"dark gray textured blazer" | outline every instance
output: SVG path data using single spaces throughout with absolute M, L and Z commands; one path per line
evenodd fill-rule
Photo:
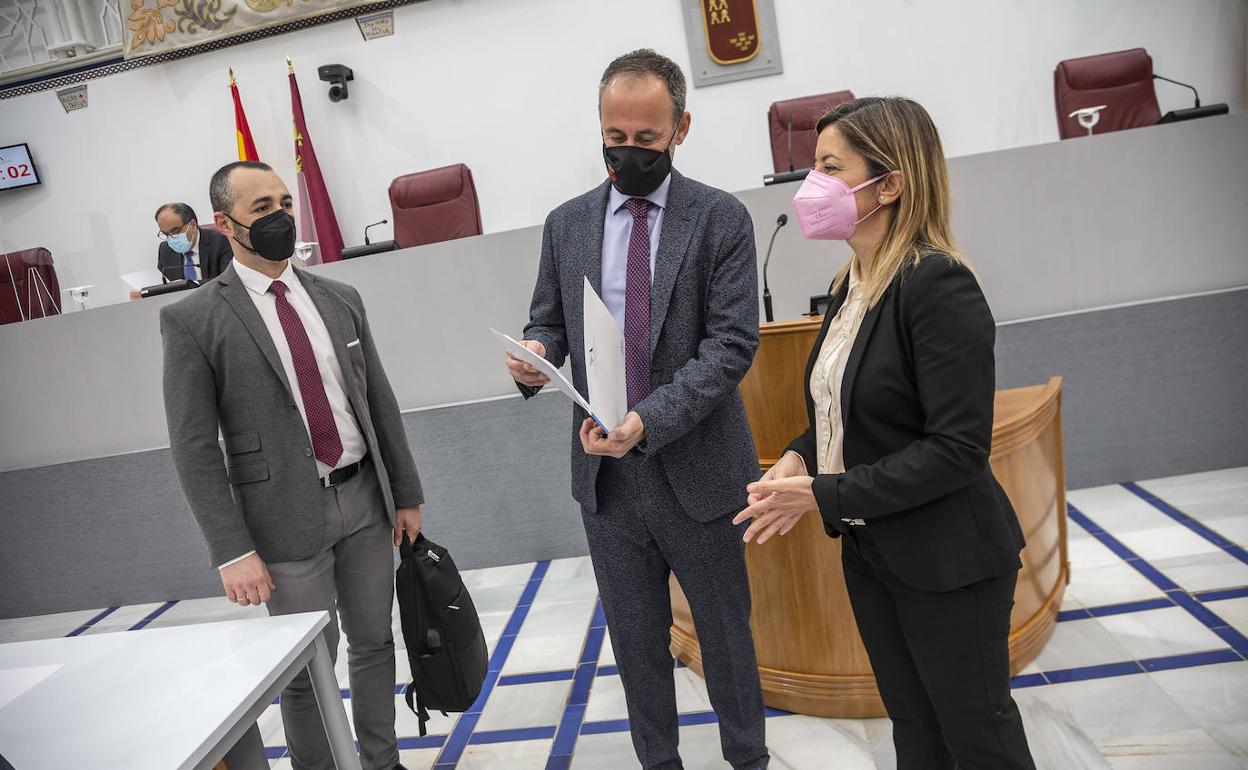
M 660 235 L 651 292 L 651 395 L 633 407 L 645 424 L 644 454 L 662 467 L 684 511 L 693 519 L 706 522 L 744 508 L 746 500 L 745 486 L 760 476 L 757 455 L 738 386 L 753 361 L 759 336 L 756 253 L 752 222 L 743 204 L 729 194 L 673 173 Z M 559 206 L 547 218 L 544 229 L 541 260 L 524 337 L 544 343 L 547 359 L 559 367 L 570 355 L 574 384 L 581 393 L 587 392 L 583 352 L 583 276 L 602 294 L 602 245 L 609 181 Z M 584 453 L 577 434 L 586 413 L 573 407 L 572 495 L 588 512 L 598 510 L 596 481 L 601 458 Z M 539 390 L 520 386 L 527 399 Z
M 231 265 L 216 279 L 160 312 L 164 357 L 164 396 L 173 459 L 184 493 L 207 542 L 215 566 L 255 549 L 266 563 L 306 559 L 323 547 L 324 521 L 322 489 L 309 435 L 296 405 L 274 343 L 248 292 Z M 396 402 L 373 341 L 361 299 L 354 287 L 295 268 L 295 272 L 313 300 L 329 332 L 343 373 L 347 394 L 380 481 L 387 513 L 393 525 L 395 509 L 422 504 L 424 497 Z M 218 430 L 225 438 L 225 458 L 218 442 Z

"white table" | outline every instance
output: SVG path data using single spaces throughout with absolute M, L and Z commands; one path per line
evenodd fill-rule
M 295 615 L 24 642 L 0 645 L 0 754 L 19 770 L 56 769 L 75 767 L 127 770 L 157 770 L 211 768 L 221 760 L 279 693 L 306 666 L 309 671 L 338 769 L 357 770 L 361 768 L 322 630 L 329 620 L 324 611 Z

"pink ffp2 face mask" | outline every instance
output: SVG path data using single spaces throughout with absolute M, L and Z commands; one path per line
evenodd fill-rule
M 853 194 L 887 176 L 887 172 L 864 182 L 852 188 L 838 177 L 812 170 L 808 175 L 793 199 L 794 207 L 804 237 L 811 240 L 845 240 L 853 235 L 858 224 L 877 211 L 880 205 L 861 218 L 857 218 L 857 206 Z

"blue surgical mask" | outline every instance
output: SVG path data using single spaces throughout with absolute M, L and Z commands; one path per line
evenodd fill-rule
M 174 252 L 184 254 L 191 250 L 192 244 L 186 234 L 177 234 L 168 237 L 166 242 Z

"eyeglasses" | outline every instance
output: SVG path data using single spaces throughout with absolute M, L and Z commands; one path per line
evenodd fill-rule
M 157 237 L 161 242 L 168 240 L 168 238 L 178 235 L 186 233 L 189 229 L 194 220 L 189 220 L 180 226 L 175 228 L 168 232 L 162 230 L 158 230 Z

